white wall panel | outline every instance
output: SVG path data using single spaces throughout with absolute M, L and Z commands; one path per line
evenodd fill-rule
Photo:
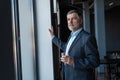
M 22 71 L 22 80 L 35 80 L 34 71 L 34 53 L 33 38 L 33 17 L 32 6 L 33 8 L 32 4 L 32 0 L 18 0 L 19 10 L 19 17 L 20 31 L 20 35 L 21 51 L 21 55 Z
M 38 44 L 39 48 L 38 47 L 39 51 L 39 70 L 40 76 L 39 74 L 40 80 L 54 80 L 53 77 L 53 63 L 52 48 L 51 37 L 49 33 L 48 28 L 52 27 L 51 26 L 51 17 L 50 13 L 51 15 L 50 10 L 50 0 L 36 0 L 37 10 L 36 9 L 37 13 L 37 21 L 38 25 L 37 23 L 38 40 Z

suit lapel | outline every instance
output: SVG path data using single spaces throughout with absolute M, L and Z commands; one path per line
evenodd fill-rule
M 84 31 L 83 28 L 79 34 L 78 34 L 70 47 L 69 51 L 70 53 L 70 51 L 74 46 L 81 37 Z

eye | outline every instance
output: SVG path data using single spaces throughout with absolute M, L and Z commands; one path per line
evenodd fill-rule
M 67 18 L 67 21 L 71 20 L 69 19 L 71 18 Z
M 76 20 L 77 18 L 78 17 L 74 17 L 72 18 Z

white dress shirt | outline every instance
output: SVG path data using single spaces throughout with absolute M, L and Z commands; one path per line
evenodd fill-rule
M 65 50 L 65 55 L 69 55 L 68 54 L 70 47 L 78 34 L 79 34 L 82 29 L 81 27 L 80 29 L 79 29 L 76 31 L 70 34 L 70 38 L 67 44 L 66 51 Z

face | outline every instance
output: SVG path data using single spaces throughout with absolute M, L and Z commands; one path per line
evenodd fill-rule
M 80 28 L 81 28 L 82 19 L 77 15 L 79 14 L 73 13 L 67 15 L 67 19 L 68 27 L 70 31 L 74 32 Z

